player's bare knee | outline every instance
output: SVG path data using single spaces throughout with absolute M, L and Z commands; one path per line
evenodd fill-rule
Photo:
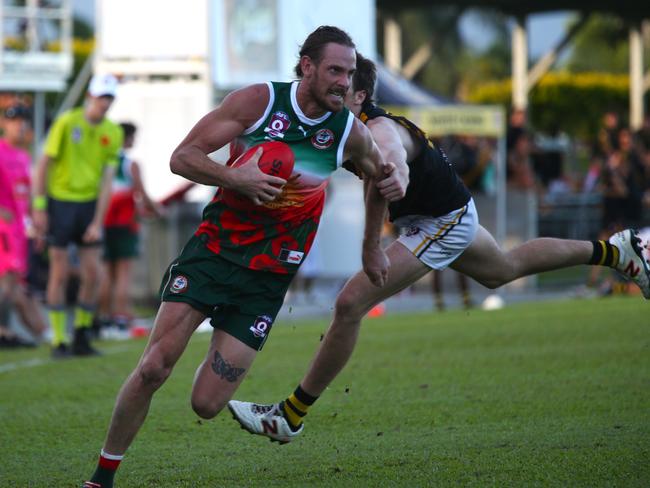
M 137 372 L 140 380 L 144 386 L 156 390 L 164 383 L 171 373 L 173 367 L 165 366 L 164 362 L 159 358 L 149 357 L 145 357 L 138 367 Z
M 480 284 L 484 286 L 489 289 L 496 289 L 502 286 L 506 283 L 506 281 L 502 279 L 496 278 L 490 278 L 486 279 L 482 279 L 478 280 Z
M 194 412 L 200 417 L 204 419 L 209 420 L 217 416 L 224 408 L 227 402 L 225 401 L 216 401 L 193 395 L 191 401 L 191 405 Z
M 334 313 L 337 318 L 342 318 L 349 320 L 361 319 L 364 313 L 364 309 L 360 306 L 358 298 L 352 293 L 341 292 L 336 300 Z

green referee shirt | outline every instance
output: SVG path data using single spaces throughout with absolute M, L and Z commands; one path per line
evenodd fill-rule
M 76 108 L 64 113 L 55 120 L 49 132 L 45 145 L 44 153 L 53 160 L 48 168 L 47 195 L 58 200 L 76 202 L 86 202 L 96 200 L 99 194 L 102 175 L 105 165 L 117 167 L 119 155 L 123 140 L 123 134 L 120 126 L 105 118 L 97 125 L 90 124 L 85 117 L 83 108 Z

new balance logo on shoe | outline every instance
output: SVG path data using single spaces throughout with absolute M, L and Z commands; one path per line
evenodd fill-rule
M 265 420 L 262 420 L 263 433 L 268 434 L 273 434 L 277 435 L 278 433 L 278 426 L 276 420 L 272 420 L 272 424 Z
M 631 260 L 628 264 L 624 271 L 627 275 L 633 278 L 634 278 L 639 274 L 641 270 L 640 267 L 636 266 L 635 265 L 633 261 Z

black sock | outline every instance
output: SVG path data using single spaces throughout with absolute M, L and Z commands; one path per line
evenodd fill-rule
M 90 481 L 101 484 L 101 488 L 113 488 L 115 470 L 111 470 L 104 468 L 98 465 L 90 480 Z
M 592 265 L 614 267 L 618 264 L 619 258 L 619 252 L 618 248 L 614 246 L 607 241 L 603 240 L 591 241 L 593 246 L 593 252 L 591 257 L 587 264 Z

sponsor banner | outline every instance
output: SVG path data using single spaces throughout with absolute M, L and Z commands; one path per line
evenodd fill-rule
M 385 107 L 386 110 L 395 115 L 405 116 L 430 136 L 441 136 L 453 134 L 473 135 L 477 136 L 500 137 L 505 136 L 506 127 L 505 110 L 499 106 L 460 106 L 451 105 L 447 106 L 425 107 L 409 107 L 395 106 Z

